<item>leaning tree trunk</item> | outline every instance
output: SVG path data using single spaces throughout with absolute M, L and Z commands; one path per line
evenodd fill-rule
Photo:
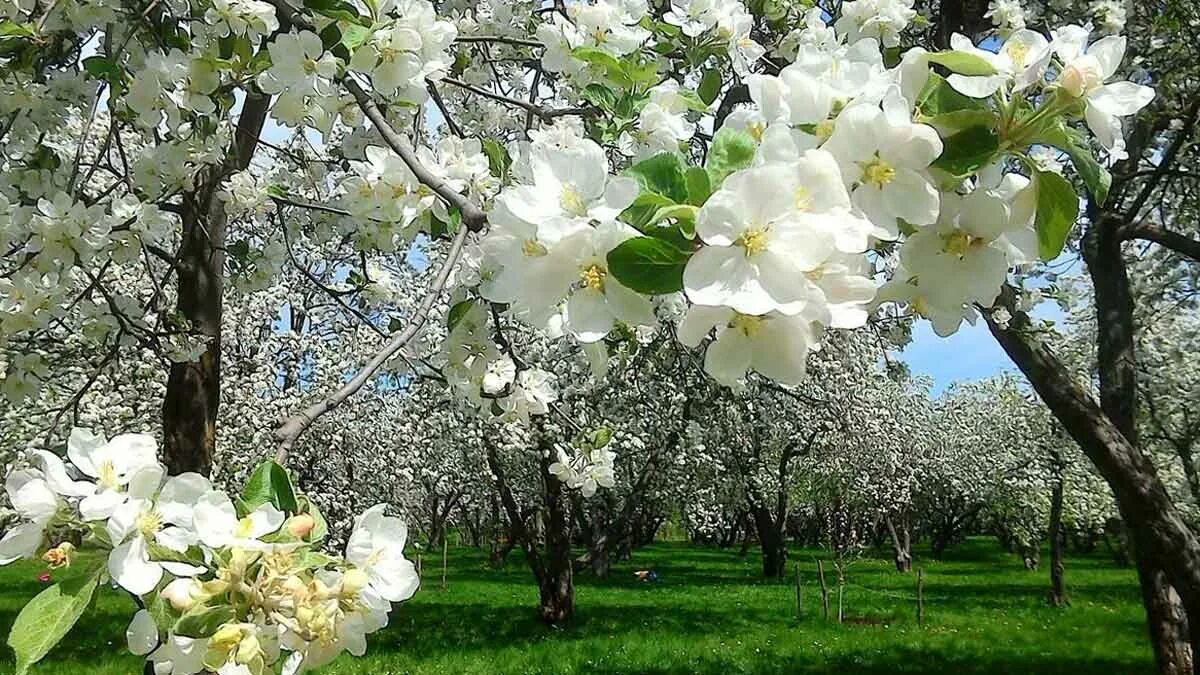
M 184 193 L 182 207 L 182 241 L 175 262 L 178 284 L 177 311 L 188 323 L 190 333 L 209 341 L 197 361 L 173 363 L 169 372 L 162 413 L 165 461 L 170 475 L 193 471 L 208 475 L 215 452 L 220 391 L 221 333 L 227 220 L 223 204 L 215 194 L 227 176 L 248 166 L 257 144 L 269 106 L 270 97 L 247 96 L 226 161 L 204 172 L 194 189 Z
M 1137 450 L 1087 393 L 1083 391 L 1049 349 L 1028 332 L 1031 324 L 1026 313 L 1017 311 L 1007 327 L 1001 327 L 985 312 L 988 327 L 1004 349 L 1024 373 L 1039 395 L 1093 463 L 1111 487 L 1123 517 L 1133 533 L 1134 547 L 1150 628 L 1160 672 L 1175 675 L 1191 672 L 1190 649 L 1187 659 L 1183 659 L 1177 644 L 1168 640 L 1171 635 L 1189 635 L 1181 620 L 1183 613 L 1171 611 L 1169 583 L 1178 593 L 1189 614 L 1200 615 L 1200 542 L 1178 512 L 1150 460 Z M 1006 290 L 1009 299 L 1005 306 L 1013 306 L 1010 290 Z
M 570 531 L 570 522 L 562 483 L 549 472 L 552 454 L 546 452 L 541 461 L 541 471 L 543 482 L 543 516 L 544 542 L 540 563 L 535 571 L 539 586 L 540 601 L 539 612 L 542 619 L 549 624 L 563 623 L 573 618 L 575 610 L 575 598 L 571 552 Z

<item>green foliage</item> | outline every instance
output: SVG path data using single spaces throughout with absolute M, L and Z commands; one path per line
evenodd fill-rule
M 665 294 L 683 290 L 682 278 L 684 269 L 690 253 L 661 238 L 643 236 L 630 238 L 613 249 L 607 254 L 608 269 L 622 284 L 635 291 L 648 294 Z
M 917 97 L 914 117 L 915 121 L 932 125 L 941 130 L 952 131 L 974 126 L 995 126 L 996 115 L 986 100 L 969 97 L 958 92 L 943 78 L 935 73 L 930 73 L 928 80 Z
M 277 463 L 271 460 L 267 460 L 258 465 L 247 481 L 238 504 L 239 510 L 248 513 L 267 503 L 271 503 L 278 509 L 286 513 L 297 513 L 298 505 L 296 494 L 287 471 Z
M 652 192 L 669 199 L 674 203 L 686 202 L 688 198 L 688 190 L 684 166 L 679 156 L 675 153 L 663 152 L 635 164 L 626 171 L 627 174 L 637 179 L 644 191 Z
M 489 170 L 492 176 L 501 179 L 501 181 L 506 182 L 512 161 L 507 149 L 497 140 L 491 138 L 487 138 L 482 141 L 482 149 L 488 159 L 489 165 Z
M 942 65 L 952 72 L 968 76 L 984 76 L 995 75 L 997 72 L 994 66 L 986 59 L 979 55 L 967 52 L 954 50 L 947 50 L 928 54 L 929 62 Z
M 709 176 L 706 170 L 700 167 L 688 167 L 685 175 L 687 187 L 688 197 L 687 202 L 695 206 L 703 206 L 711 194 L 712 189 Z
M 974 126 L 943 139 L 943 153 L 930 165 L 953 176 L 967 176 L 991 162 L 999 150 L 999 138 L 991 128 L 984 126 Z
M 719 70 L 714 68 L 709 68 L 703 74 L 697 92 L 700 100 L 707 104 L 712 104 L 718 98 L 723 84 L 721 74 Z
M 1052 260 L 1060 254 L 1077 219 L 1079 208 L 1078 198 L 1070 182 L 1055 172 L 1035 171 L 1033 180 L 1037 196 L 1035 223 L 1039 247 L 1039 255 L 1045 260 Z
M 461 321 L 472 309 L 478 301 L 473 299 L 468 299 L 459 302 L 452 306 L 449 311 L 447 317 L 447 322 L 448 332 L 452 332 Z
M 1066 125 L 1062 119 L 1058 119 L 1055 126 L 1043 132 L 1033 143 L 1050 145 L 1066 153 L 1070 158 L 1077 173 L 1097 204 L 1103 205 L 1106 201 L 1112 180 L 1111 174 L 1096 159 L 1085 136 L 1079 131 Z
M 601 49 L 593 47 L 578 47 L 571 51 L 573 56 L 596 68 L 598 72 L 616 86 L 627 89 L 643 89 L 658 83 L 659 78 L 656 63 L 638 61 L 635 54 L 618 58 Z
M 8 644 L 16 655 L 16 675 L 27 673 L 30 667 L 48 654 L 50 650 L 62 640 L 76 623 L 90 603 L 105 567 L 99 563 L 90 574 L 55 584 L 41 592 L 23 608 L 14 622 L 8 638 Z
M 175 622 L 173 630 L 176 635 L 194 638 L 202 638 L 212 636 L 221 625 L 236 620 L 236 614 L 234 608 L 228 605 L 221 605 L 213 607 L 202 605 L 197 605 L 184 614 Z
M 757 144 L 752 136 L 743 131 L 725 127 L 715 133 L 706 161 L 705 168 L 708 173 L 710 186 L 719 187 L 726 177 L 732 173 L 749 166 L 755 155 Z

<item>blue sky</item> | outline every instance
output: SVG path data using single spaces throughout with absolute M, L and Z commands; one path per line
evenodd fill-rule
M 913 330 L 913 342 L 896 356 L 907 363 L 914 374 L 923 374 L 931 377 L 934 382 L 932 393 L 939 396 L 953 381 L 982 379 L 1006 370 L 1016 369 L 980 319 L 974 327 L 965 323 L 958 332 L 947 338 L 941 338 L 934 333 L 928 321 L 918 321 Z
M 1016 372 L 1016 367 L 991 335 L 981 317 L 974 326 L 964 322 L 958 332 L 947 338 L 941 338 L 934 333 L 928 321 L 918 319 L 913 330 L 913 341 L 902 351 L 895 355 L 907 364 L 913 373 L 927 375 L 933 379 L 933 395 L 938 396 L 954 381 L 982 379 L 1005 371 Z M 1038 305 L 1032 314 L 1038 318 L 1061 322 L 1065 316 L 1056 302 L 1047 300 Z

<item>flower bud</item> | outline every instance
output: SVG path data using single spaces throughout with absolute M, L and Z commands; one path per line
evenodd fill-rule
M 1078 61 L 1065 67 L 1058 79 L 1060 87 L 1063 91 L 1073 97 L 1078 98 L 1083 96 L 1103 83 L 1103 77 L 1099 71 L 1098 64 L 1084 63 Z
M 285 525 L 286 531 L 291 534 L 301 539 L 305 538 L 312 532 L 315 527 L 316 523 L 315 519 L 310 514 L 299 514 L 289 519 Z
M 42 559 L 52 569 L 56 569 L 70 566 L 73 556 L 74 546 L 68 542 L 63 542 L 57 546 L 48 550 L 43 554 Z
M 160 596 L 167 600 L 176 611 L 185 612 L 191 609 L 197 602 L 197 596 L 202 590 L 199 583 L 192 579 L 178 579 L 165 586 L 160 592 Z

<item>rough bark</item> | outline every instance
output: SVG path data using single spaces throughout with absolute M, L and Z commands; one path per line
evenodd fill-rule
M 164 443 L 163 454 L 169 473 L 197 472 L 206 475 L 210 472 L 215 451 L 220 392 L 221 342 L 226 232 L 227 219 L 222 202 L 214 195 L 227 176 L 248 166 L 257 144 L 269 105 L 270 97 L 248 96 L 245 102 L 228 158 L 225 162 L 204 172 L 195 189 L 184 194 L 182 205 L 182 241 L 175 263 L 178 280 L 177 310 L 188 322 L 193 332 L 210 340 L 198 361 L 172 364 L 168 377 L 162 415 Z
M 552 454 L 545 452 L 541 462 L 543 489 L 542 519 L 544 530 L 544 549 L 539 568 L 534 572 L 538 579 L 540 599 L 539 611 L 543 621 L 552 624 L 564 623 L 574 617 L 575 601 L 570 535 L 570 521 L 562 483 L 549 472 Z
M 1140 451 L 1136 420 L 1138 395 L 1135 335 L 1134 303 L 1116 220 L 1093 209 L 1093 222 L 1083 238 L 1083 256 L 1093 284 L 1097 323 L 1097 364 L 1101 408 L 1140 459 L 1153 470 L 1153 466 Z M 1134 549 L 1149 629 L 1160 672 L 1173 675 L 1193 672 L 1193 649 L 1189 641 L 1188 614 L 1179 605 L 1179 596 L 1170 586 L 1169 575 L 1164 573 L 1157 558 L 1149 554 L 1155 544 L 1145 541 L 1147 535 L 1135 520 L 1130 522 L 1134 532 Z M 1197 606 L 1194 599 L 1190 604 L 1194 614 Z

